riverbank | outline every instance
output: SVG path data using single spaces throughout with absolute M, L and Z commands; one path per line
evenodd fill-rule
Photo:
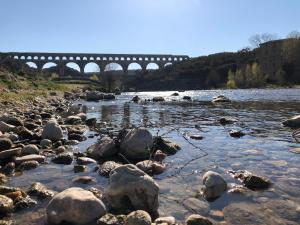
M 68 204 L 80 200 L 81 193 L 87 196 L 88 205 L 77 204 L 81 208 L 87 208 L 92 214 L 78 212 L 75 220 L 95 221 L 89 224 L 106 224 L 113 220 L 121 222 L 130 218 L 142 217 L 149 225 L 157 216 L 164 217 L 173 216 L 167 219 L 171 225 L 175 219 L 180 224 L 189 224 L 184 222 L 193 214 L 201 214 L 189 219 L 209 221 L 214 224 L 272 224 L 276 221 L 281 224 L 296 224 L 299 218 L 297 212 L 299 186 L 297 178 L 300 173 L 297 154 L 290 150 L 299 147 L 291 136 L 291 130 L 282 126 L 281 122 L 299 112 L 299 91 L 295 89 L 263 90 L 254 89 L 252 90 L 220 90 L 200 91 L 166 92 L 122 93 L 113 99 L 108 95 L 83 91 L 73 92 L 45 97 L 36 97 L 34 101 L 28 100 L 19 105 L 2 102 L 1 121 L 10 124 L 4 134 L 12 138 L 12 148 L 0 151 L 0 157 L 15 154 L 12 158 L 1 160 L 3 179 L 8 181 L 0 187 L 0 194 L 13 199 L 13 208 L 21 204 L 24 208 L 15 211 L 5 219 L 6 223 L 43 225 L 50 215 L 52 221 L 71 217 L 58 214 L 53 220 L 51 212 L 59 212 L 60 199 L 51 196 L 57 193 L 70 199 Z M 261 178 L 262 184 L 259 191 L 246 181 L 247 174 L 236 171 L 246 170 Z M 205 191 L 207 176 L 217 176 L 218 192 Z M 231 101 L 212 103 L 212 96 L 226 95 Z M 55 128 L 54 136 L 42 136 L 47 125 Z M 137 94 L 141 100 L 136 104 L 130 100 Z M 20 125 L 20 121 L 26 129 L 15 130 L 12 126 Z M 116 205 L 117 199 L 123 199 L 120 194 L 127 195 L 126 200 Z M 166 142 L 157 141 L 157 135 L 169 141 L 166 149 Z M 85 101 L 87 96 L 96 97 L 96 101 Z M 138 194 L 143 189 L 143 198 L 134 199 Z M 22 198 L 14 199 L 15 192 L 22 194 Z M 147 212 L 136 212 L 130 215 L 136 209 L 143 209 Z M 231 131 L 242 131 L 243 136 L 236 136 L 237 132 Z M 205 174 L 209 171 L 217 172 L 217 174 Z M 109 175 L 111 170 L 115 170 L 114 176 Z M 136 181 L 133 186 L 127 179 Z M 149 146 L 136 148 L 137 144 Z M 83 191 L 91 191 L 95 195 L 91 195 Z M 3 114 L 8 113 L 10 120 Z M 148 181 L 147 187 L 141 186 Z M 136 166 L 127 166 L 128 162 Z M 143 179 L 137 177 L 143 173 Z M 82 188 L 75 190 L 70 187 Z M 130 139 L 135 143 L 130 145 Z M 52 200 L 52 206 L 47 206 Z M 277 204 L 283 207 L 276 208 Z M 57 121 L 51 126 L 53 120 Z M 100 210 L 93 211 L 95 207 Z

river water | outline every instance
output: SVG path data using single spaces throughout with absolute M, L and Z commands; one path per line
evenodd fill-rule
M 167 216 L 172 215 L 179 221 L 183 221 L 189 215 L 193 213 L 199 213 L 210 218 L 219 224 L 300 224 L 300 154 L 292 153 L 292 149 L 300 147 L 291 136 L 292 130 L 282 126 L 281 122 L 287 118 L 300 114 L 300 90 L 294 89 L 286 89 L 264 90 L 251 89 L 249 90 L 226 90 L 192 91 L 179 92 L 179 97 L 171 97 L 172 92 L 156 92 L 124 93 L 115 100 L 95 103 L 89 102 L 80 102 L 88 106 L 88 117 L 96 117 L 103 126 L 112 130 L 117 130 L 123 127 L 144 126 L 149 128 L 153 135 L 159 134 L 179 144 L 182 148 L 177 154 L 166 158 L 167 170 L 162 174 L 154 177 L 160 187 L 160 216 Z M 62 166 L 49 163 L 11 179 L 9 185 L 16 186 L 27 189 L 31 183 L 39 181 L 51 189 L 59 191 L 72 186 L 80 186 L 86 188 L 92 186 L 104 190 L 107 185 L 108 180 L 93 172 L 93 166 L 89 166 L 89 172 L 77 174 L 73 173 L 73 165 Z M 231 170 L 247 170 L 267 177 L 274 183 L 269 189 L 262 191 L 256 191 L 246 190 L 241 193 L 233 193 L 227 192 L 213 202 L 208 202 L 198 194 L 202 184 L 202 175 L 209 169 L 220 173 L 230 185 L 240 185 L 239 181 L 232 178 L 226 171 Z M 17 224 L 45 224 L 45 208 L 47 200 L 30 209 L 17 213 L 13 217 Z M 88 175 L 94 177 L 98 182 L 88 185 L 80 185 L 72 183 L 72 179 L 80 175 Z M 143 99 L 151 99 L 155 96 L 163 96 L 167 101 L 158 103 L 148 102 L 137 104 L 130 101 L 134 95 L 139 95 Z M 210 102 L 213 97 L 221 94 L 227 96 L 233 102 L 214 104 Z M 236 124 L 221 126 L 218 121 L 223 116 L 228 116 L 237 119 Z M 87 147 L 95 142 L 97 138 L 90 138 L 74 148 L 84 152 Z M 229 131 L 233 129 L 242 130 L 246 135 L 241 138 L 229 137 Z M 191 139 L 191 135 L 202 135 L 202 140 Z M 183 101 L 182 96 L 192 96 L 192 101 Z M 94 132 L 88 131 L 87 135 Z

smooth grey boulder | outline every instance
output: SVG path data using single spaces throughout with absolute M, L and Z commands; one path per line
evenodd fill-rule
M 44 148 L 48 148 L 52 146 L 52 141 L 48 139 L 42 139 L 40 142 L 41 147 Z
M 52 141 L 58 141 L 63 138 L 63 133 L 62 128 L 58 125 L 56 121 L 52 120 L 51 120 L 44 126 L 42 134 L 42 138 L 44 139 L 48 139 Z
M 220 174 L 212 171 L 209 171 L 205 173 L 203 177 L 203 183 L 205 186 L 203 190 L 203 192 L 204 196 L 208 199 L 211 199 L 219 197 L 227 188 L 227 184 Z
M 22 150 L 22 155 L 38 154 L 39 152 L 39 150 L 37 146 L 32 144 L 28 144 L 30 145 L 26 145 Z
M 149 158 L 150 152 L 150 150 L 153 144 L 153 138 L 151 133 L 145 128 L 134 128 L 129 131 L 121 142 L 120 149 L 122 154 L 124 154 L 127 158 L 132 159 L 145 159 Z
M 158 199 L 159 187 L 157 183 L 148 175 L 139 169 L 135 165 L 129 164 L 118 167 L 110 172 L 109 179 L 109 185 L 104 195 L 110 206 L 113 210 L 124 212 L 128 212 L 134 210 L 144 210 L 153 215 L 157 215 L 158 205 L 159 207 Z
M 106 210 L 105 206 L 101 200 L 95 197 L 93 193 L 85 190 L 81 188 L 72 187 L 61 192 L 55 195 L 49 203 L 46 210 L 47 218 L 48 223 L 53 224 L 59 224 L 63 222 L 71 223 L 75 225 L 84 225 L 94 221 L 99 218 L 106 214 Z

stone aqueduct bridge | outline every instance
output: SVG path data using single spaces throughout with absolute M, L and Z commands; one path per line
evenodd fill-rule
M 118 63 L 122 68 L 124 74 L 127 74 L 128 70 L 130 64 L 135 63 L 139 64 L 144 72 L 150 63 L 154 63 L 157 64 L 158 68 L 162 68 L 167 65 L 171 63 L 173 64 L 182 61 L 190 59 L 187 55 L 157 55 L 135 54 L 88 54 L 78 53 L 80 54 L 72 53 L 49 53 L 11 52 L 7 53 L 10 57 L 23 62 L 28 63 L 35 63 L 37 67 L 38 71 L 42 71 L 45 64 L 50 63 L 54 63 L 58 66 L 59 70 L 59 75 L 64 77 L 64 70 L 68 63 L 76 63 L 80 69 L 80 73 L 84 74 L 84 69 L 86 65 L 90 63 L 94 63 L 98 65 L 101 73 L 103 73 L 108 65 L 112 63 Z

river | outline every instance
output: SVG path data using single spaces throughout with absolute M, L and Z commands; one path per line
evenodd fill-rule
M 154 135 L 158 134 L 179 144 L 182 149 L 175 155 L 166 158 L 167 170 L 162 174 L 154 177 L 160 187 L 160 216 L 167 216 L 172 215 L 179 221 L 183 221 L 188 214 L 199 213 L 212 219 L 217 223 L 224 224 L 300 224 L 300 154 L 295 154 L 291 150 L 300 146 L 291 136 L 292 130 L 282 126 L 281 122 L 289 117 L 300 114 L 300 90 L 296 89 L 249 89 L 247 90 L 225 90 L 191 91 L 179 92 L 179 96 L 175 97 L 171 96 L 172 92 L 154 92 L 124 93 L 118 96 L 115 101 L 93 102 L 79 102 L 88 106 L 88 117 L 96 117 L 102 126 L 114 131 L 123 127 L 146 126 Z M 247 170 L 267 177 L 274 183 L 269 189 L 262 191 L 255 191 L 247 190 L 242 193 L 225 193 L 219 198 L 212 202 L 208 202 L 198 194 L 202 184 L 202 175 L 209 169 L 220 173 L 230 185 L 240 184 L 238 180 L 232 178 L 226 171 L 231 170 Z M 71 180 L 80 174 L 73 173 L 73 165 L 57 165 L 49 163 L 15 177 L 11 179 L 9 185 L 16 186 L 27 189 L 31 183 L 39 181 L 55 191 L 60 191 L 71 186 L 80 186 L 86 188 L 90 186 L 97 187 L 103 190 L 107 185 L 108 180 L 92 171 L 94 166 L 90 166 L 89 171 L 79 175 L 88 175 L 97 179 L 97 183 L 86 185 L 74 185 Z M 45 208 L 47 201 L 12 216 L 17 224 L 44 224 L 45 218 Z M 163 96 L 167 101 L 155 103 L 148 101 L 137 104 L 129 101 L 136 95 L 144 99 L 151 99 L 155 96 Z M 214 104 L 210 102 L 213 97 L 221 94 L 227 96 L 233 102 Z M 218 120 L 225 115 L 237 119 L 236 124 L 221 126 Z M 96 137 L 80 143 L 76 148 L 81 151 L 85 151 L 87 147 L 96 141 Z M 230 137 L 229 131 L 233 129 L 242 130 L 246 135 L 241 138 Z M 190 135 L 199 135 L 204 138 L 200 140 L 190 139 Z M 192 101 L 183 101 L 182 96 L 192 96 Z M 87 136 L 94 132 L 88 131 Z

